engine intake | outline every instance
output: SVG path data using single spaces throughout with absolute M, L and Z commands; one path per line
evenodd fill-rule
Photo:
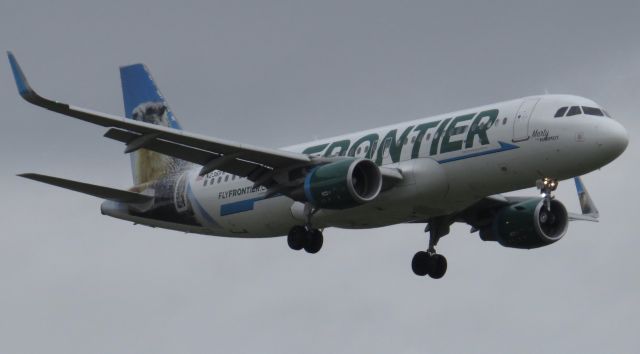
M 564 235 L 568 227 L 568 214 L 563 204 L 556 200 L 552 200 L 548 211 L 542 198 L 533 198 L 529 200 L 501 208 L 495 217 L 491 225 L 480 230 L 480 238 L 486 241 L 497 241 L 504 247 L 527 249 L 537 248 L 549 245 L 561 239 Z
M 364 159 L 345 159 L 316 167 L 307 174 L 304 181 L 304 196 L 307 201 L 317 207 L 328 209 L 343 209 L 352 207 L 372 201 L 379 195 L 382 185 L 382 176 L 378 167 L 373 161 Z

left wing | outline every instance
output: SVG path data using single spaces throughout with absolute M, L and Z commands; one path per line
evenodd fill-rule
M 186 132 L 179 130 L 77 107 L 45 98 L 36 93 L 29 84 L 13 54 L 9 51 L 8 56 L 17 86 L 20 94 L 26 101 L 49 110 L 102 126 L 111 128 L 104 136 L 127 143 L 126 152 L 131 152 L 141 148 L 145 148 L 202 165 L 201 175 L 205 174 L 216 169 L 245 177 L 255 181 L 267 173 L 275 169 L 310 164 L 311 160 L 308 155 L 281 150 L 258 147 Z
M 249 145 L 187 132 L 175 129 L 81 108 L 42 97 L 33 90 L 13 54 L 8 51 L 8 56 L 19 93 L 27 101 L 35 105 L 94 124 L 110 128 L 103 136 L 126 143 L 125 154 L 144 148 L 204 166 L 199 173 L 203 175 L 214 170 L 219 170 L 239 176 L 246 177 L 257 185 L 272 186 L 277 170 L 285 172 L 295 168 L 299 168 L 331 161 L 326 158 L 312 158 L 305 154 Z M 398 169 L 380 167 L 383 180 L 383 190 L 389 189 L 404 178 Z

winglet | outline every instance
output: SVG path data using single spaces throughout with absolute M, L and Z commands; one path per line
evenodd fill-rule
M 36 93 L 29 84 L 21 68 L 12 52 L 8 51 L 7 54 L 18 90 L 21 97 L 30 103 L 34 104 L 53 111 L 65 114 L 69 107 L 68 105 L 47 99 Z
M 599 212 L 589 194 L 580 177 L 575 177 L 574 179 L 575 183 L 582 214 L 571 214 L 570 217 L 571 219 L 576 220 L 597 221 L 599 217 Z
M 8 51 L 7 53 L 15 81 L 19 91 L 20 95 L 26 99 L 29 96 L 31 96 L 36 93 L 33 90 L 30 86 L 21 68 L 12 52 Z

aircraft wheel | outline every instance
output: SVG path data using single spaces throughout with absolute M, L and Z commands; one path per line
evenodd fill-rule
M 415 274 L 419 276 L 424 276 L 429 273 L 430 263 L 430 257 L 428 253 L 424 251 L 418 251 L 414 256 L 412 260 L 412 269 Z
M 307 236 L 307 232 L 305 228 L 301 226 L 294 226 L 289 232 L 287 238 L 287 242 L 290 248 L 294 250 L 300 250 L 304 247 Z
M 316 229 L 311 229 L 307 234 L 307 241 L 304 246 L 305 251 L 312 254 L 319 252 L 322 247 L 323 243 L 323 233 Z
M 447 262 L 446 258 L 442 255 L 438 254 L 434 254 L 429 257 L 430 258 L 429 263 L 429 271 L 428 273 L 430 277 L 434 279 L 438 279 L 442 278 L 445 274 L 447 269 Z

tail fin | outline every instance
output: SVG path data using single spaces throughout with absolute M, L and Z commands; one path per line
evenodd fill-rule
M 125 113 L 127 118 L 177 129 L 182 129 L 155 83 L 147 67 L 143 63 L 120 67 L 120 72 Z M 165 175 L 177 165 L 174 158 L 144 149 L 141 149 L 131 153 L 132 172 L 135 185 L 145 184 L 156 180 Z

